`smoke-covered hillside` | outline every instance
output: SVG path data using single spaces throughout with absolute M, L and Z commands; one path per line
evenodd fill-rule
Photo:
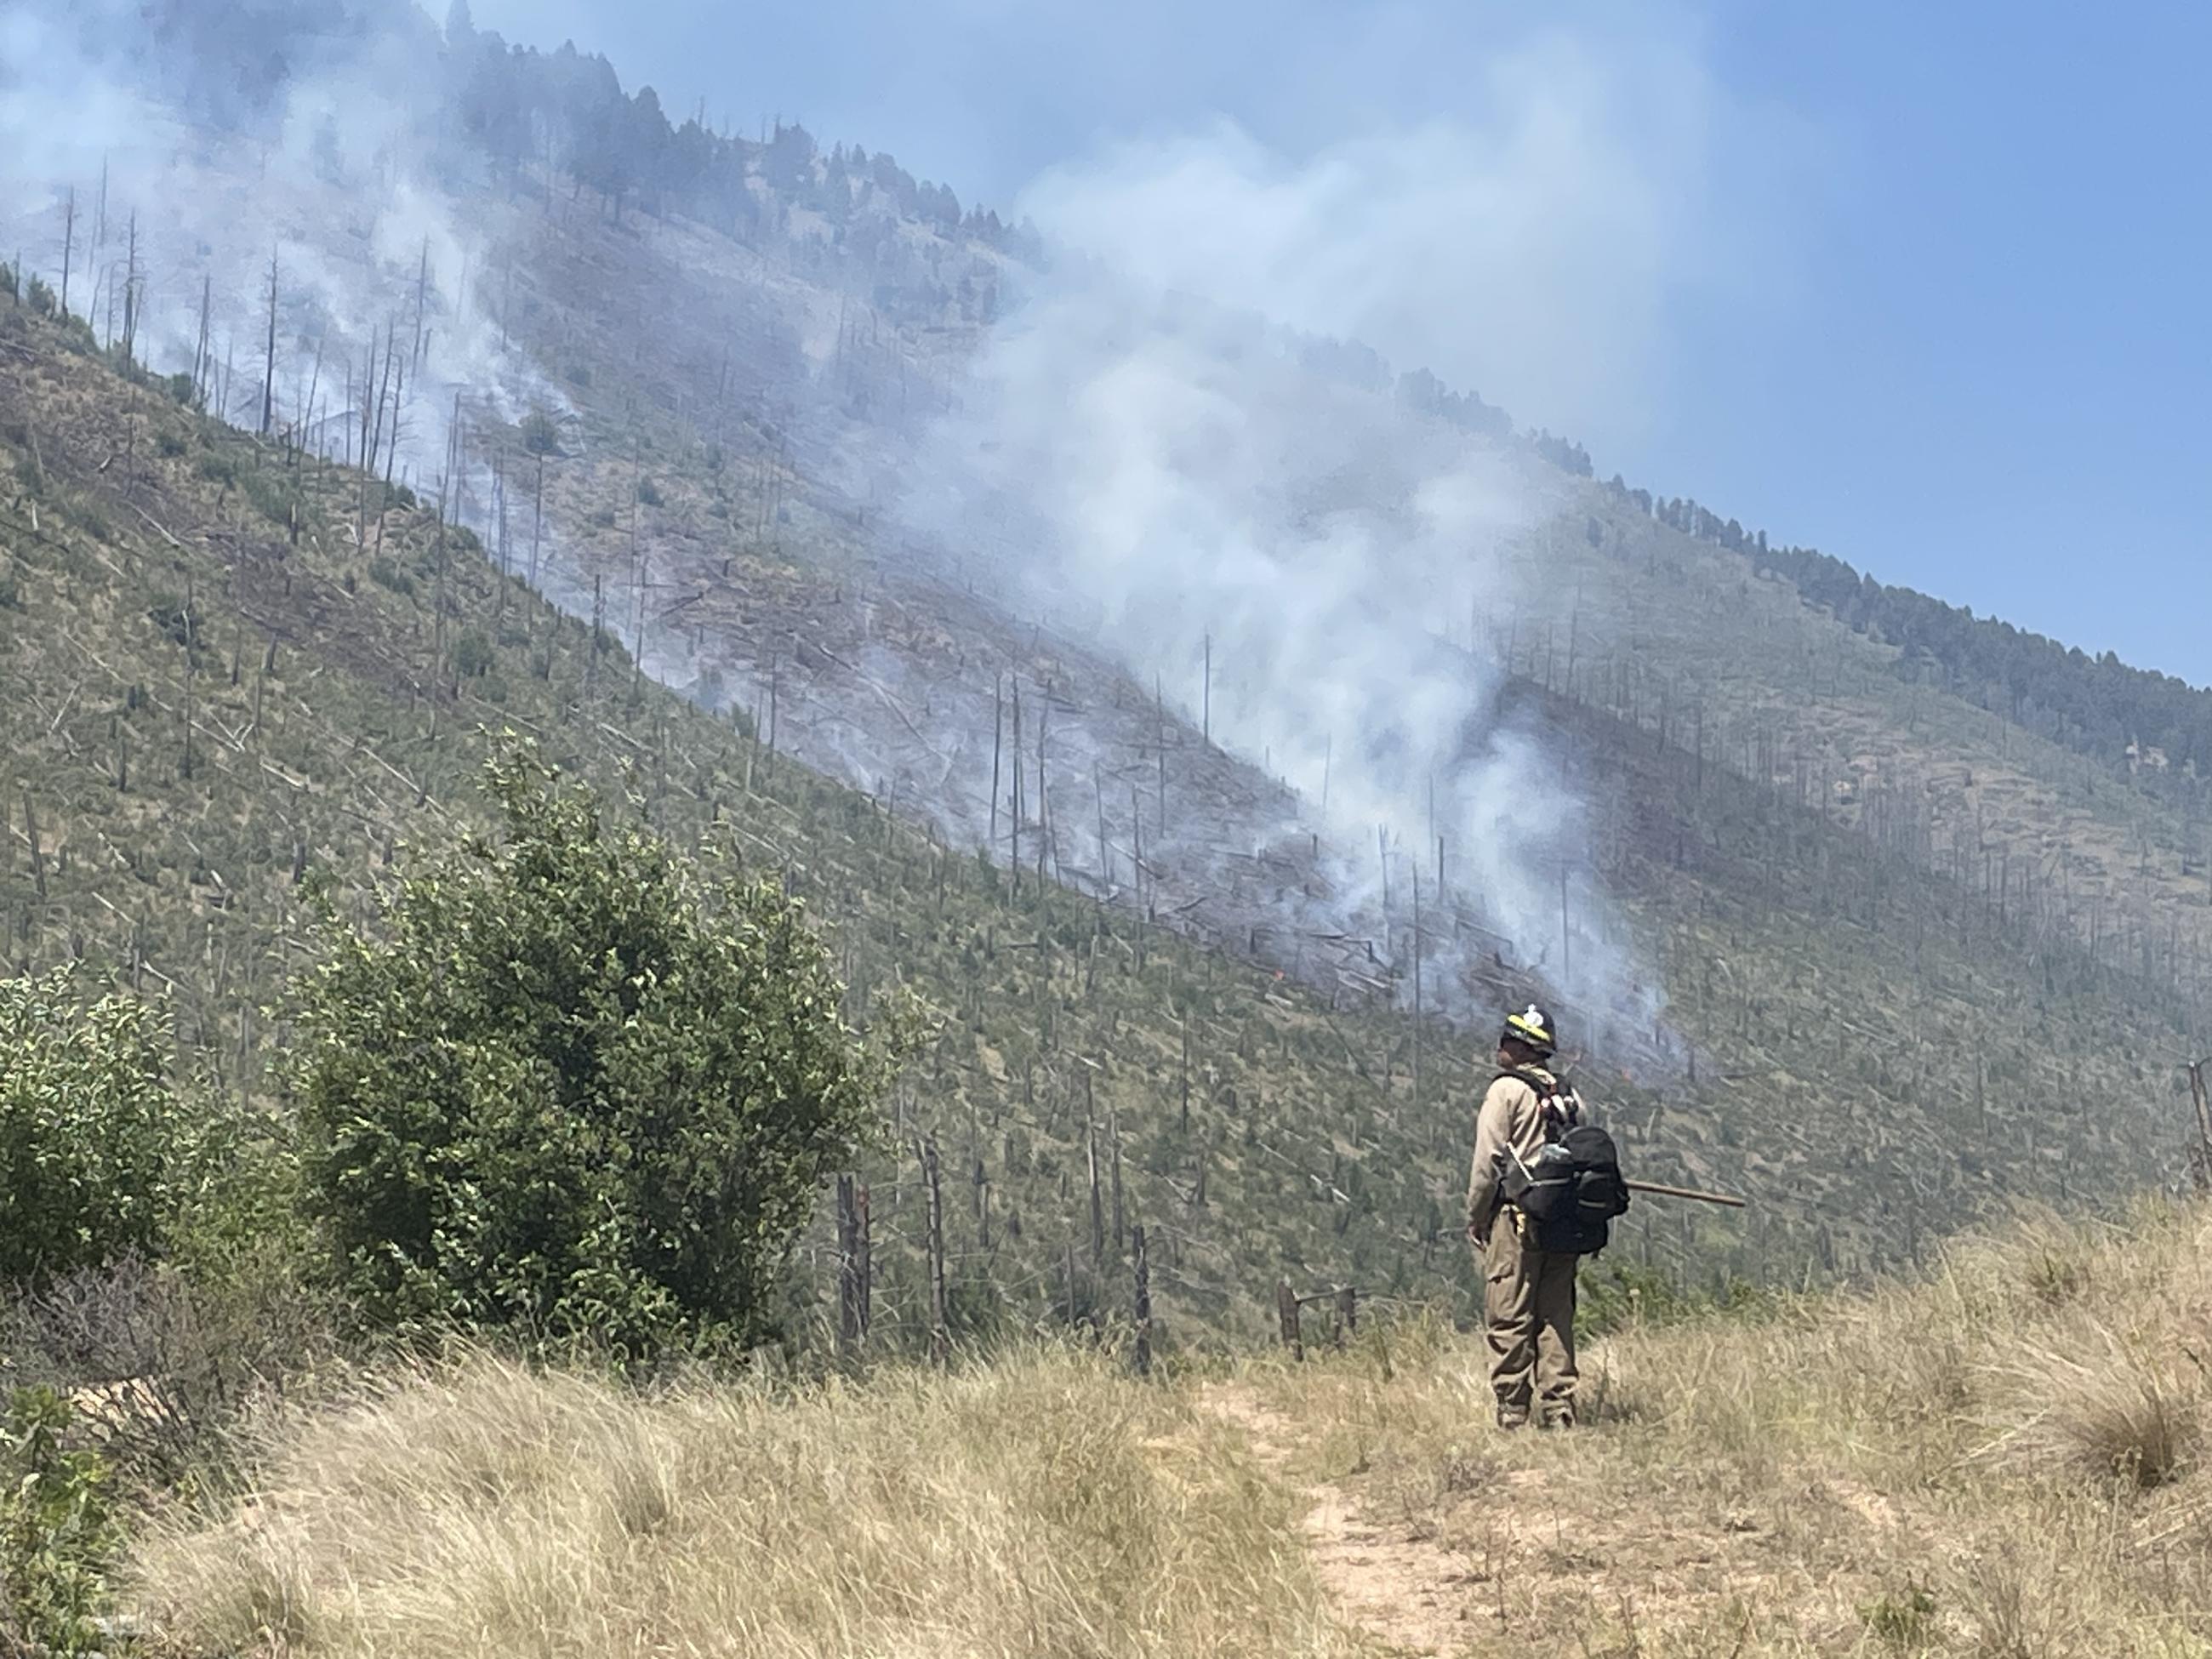
M 360 581 L 404 581 L 434 629 L 443 601 L 386 548 L 384 503 L 405 490 L 472 531 L 487 558 L 627 646 L 636 665 L 1002 870 L 1296 978 L 1331 1012 L 1429 1016 L 1359 1070 L 1441 1123 L 1466 1083 L 1463 1027 L 1510 995 L 1558 1000 L 1589 1065 L 1639 1118 L 1644 1156 L 1771 1189 L 1802 1250 L 1838 1264 L 1893 1255 L 2005 1194 L 2057 1191 L 2085 1161 L 2165 1178 L 2172 1059 L 2206 1018 L 2206 829 L 2178 747 L 2148 787 L 2051 694 L 1990 715 L 2007 671 L 1985 666 L 1962 697 L 1936 643 L 1916 661 L 1882 640 L 1879 608 L 1829 617 L 1773 576 L 1787 562 L 1683 504 L 1595 483 L 1583 452 L 1355 343 L 1364 325 L 1424 295 L 1363 254 L 1435 210 L 1438 179 L 1498 203 L 1516 200 L 1516 148 L 1386 157 L 1354 148 L 1315 173 L 1278 173 L 1232 145 L 1121 152 L 1043 182 L 1019 216 L 976 209 L 891 161 L 784 125 L 749 139 L 629 94 L 605 61 L 520 46 L 404 8 L 179 8 L 140 25 L 39 2 L 6 11 L 1 191 L 27 305 L 85 319 L 96 343 L 265 443 L 355 467 L 354 511 L 331 522 Z M 2083 999 L 2129 1010 L 2118 1115 L 2081 1121 L 2051 1104 L 2107 1087 L 2070 1041 Z

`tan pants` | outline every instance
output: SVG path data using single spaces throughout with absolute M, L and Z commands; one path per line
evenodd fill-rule
M 1507 1209 L 1498 1216 L 1482 1262 L 1485 1277 L 1485 1314 L 1492 1384 L 1501 1411 L 1510 1416 L 1528 1417 L 1534 1401 L 1543 1420 L 1571 1419 L 1577 1378 L 1574 1346 L 1577 1256 L 1524 1248 L 1517 1232 L 1516 1212 Z

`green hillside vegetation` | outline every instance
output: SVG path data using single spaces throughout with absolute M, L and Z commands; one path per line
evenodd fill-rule
M 1746 555 L 1756 568 L 1791 582 L 1806 603 L 1825 610 L 1855 630 L 1899 647 L 1904 669 L 1914 678 L 1929 677 L 2013 722 L 2095 757 L 2110 769 L 2132 760 L 2132 771 L 2150 771 L 2149 783 L 2186 790 L 2212 776 L 2212 689 L 2193 686 L 2176 677 L 2130 667 L 2109 651 L 2099 656 L 1902 586 L 1881 583 L 1842 560 L 1808 548 L 1770 544 L 1765 531 L 1749 532 L 1690 501 L 1652 501 L 1646 491 L 1631 491 L 1617 477 L 1608 488 L 1674 529 Z
M 1724 1182 L 1752 1176 L 1789 1225 L 1809 1198 L 1845 1238 L 1811 1243 L 1823 1260 L 1891 1259 L 2005 1193 L 2087 1194 L 2081 1170 L 2115 1158 L 2131 1182 L 2171 1179 L 2183 1111 L 2176 1066 L 2204 1027 L 2212 971 L 2192 819 L 2064 749 L 1894 671 L 1895 652 L 1813 611 L 1735 554 L 1608 504 L 1602 489 L 1545 471 L 1559 517 L 1524 553 L 1548 571 L 1554 610 L 1468 608 L 1445 630 L 1507 660 L 1602 811 L 1589 872 L 1630 905 L 1638 938 L 1662 953 L 1669 1018 L 1705 1056 L 1692 1076 L 1639 1077 L 1667 1097 L 1662 1110 L 1606 1064 L 1606 1091 L 1664 1132 L 1644 1155 Z M 684 596 L 686 636 L 660 640 L 678 662 L 710 662 L 717 641 L 756 663 L 850 635 L 854 592 L 886 592 L 897 575 L 871 549 L 866 508 L 810 476 L 815 463 L 720 392 L 720 351 L 736 360 L 822 297 L 785 272 L 781 313 L 714 261 L 716 240 L 680 222 L 621 233 L 592 222 L 520 228 L 534 326 L 592 362 L 580 419 L 600 434 L 561 460 L 548 511 L 579 531 L 574 550 L 625 611 L 641 538 L 657 582 Z M 897 589 L 922 674 L 982 659 L 1080 702 L 1121 695 L 1099 672 L 945 595 Z M 607 293 L 664 295 L 669 333 L 625 366 L 626 307 Z M 1727 1260 L 1754 1277 L 1804 1248 L 1772 1238 Z M 2090 1000 L 2118 1018 L 2112 1042 L 2078 1042 Z M 820 699 L 868 694 L 832 666 L 808 683 Z M 1171 721 L 1176 767 L 1199 736 Z
M 1126 1302 L 1118 1254 L 1136 1219 L 1154 1222 L 1164 1324 L 1249 1317 L 1277 1273 L 1347 1274 L 1418 1257 L 1402 1225 L 1448 1200 L 1456 1158 L 1334 1138 L 1332 1115 L 1364 1085 L 1334 1022 L 1276 981 L 1048 887 L 1012 896 L 1001 876 L 902 827 L 878 804 L 788 763 L 738 722 L 718 720 L 643 678 L 612 636 L 561 617 L 490 565 L 473 538 L 399 492 L 356 544 L 362 480 L 195 416 L 161 384 L 117 372 L 60 325 L 1 313 L 0 433 L 6 464 L 9 861 L 0 896 L 18 969 L 74 960 L 164 1001 L 180 1056 L 209 1088 L 235 1097 L 271 1090 L 270 1059 L 292 1046 L 287 985 L 311 955 L 307 882 L 329 883 L 342 916 L 366 923 L 376 884 L 487 819 L 475 782 L 492 732 L 520 732 L 682 847 L 717 826 L 827 922 L 856 1018 L 896 982 L 915 986 L 944 1030 L 898 1097 L 897 1142 L 940 1136 L 956 1317 L 963 1331 Z M 871 1171 L 878 1249 L 876 1340 L 895 1346 L 919 1330 L 923 1202 L 911 1152 Z M 1379 1189 L 1354 1202 L 1331 1198 L 1329 1174 L 1358 1146 L 1375 1160 Z M 825 1305 L 835 1276 L 811 1253 L 794 1287 L 808 1308 Z M 1089 1222 L 1094 1146 L 1102 1227 Z
M 1961 885 L 2075 935 L 2110 961 L 2129 962 L 2199 998 L 2212 943 L 2212 819 L 2197 792 L 2171 787 L 2157 769 L 2130 773 L 2117 747 L 2094 759 L 1997 716 L 1914 667 L 1911 654 L 1804 605 L 1789 585 L 1761 577 L 1752 556 L 1696 540 L 1605 502 L 1601 491 L 1575 485 L 1563 497 L 1561 519 L 1532 556 L 1553 570 L 1547 606 L 1524 611 L 1510 639 L 1498 638 L 1523 670 L 1705 750 L 1711 761 L 1850 823 Z
M 428 506 L 400 495 L 364 520 L 359 476 L 216 426 L 92 355 L 82 335 L 9 313 L 0 434 L 8 449 L 10 862 L 0 895 L 20 967 L 83 957 L 171 1008 L 180 1053 L 211 1087 L 238 1096 L 269 1090 L 268 1057 L 290 1046 L 285 988 L 308 952 L 303 882 L 319 872 L 357 921 L 415 842 L 435 846 L 483 820 L 474 783 L 490 730 L 524 732 L 683 846 L 720 822 L 829 924 L 857 1018 L 895 981 L 915 987 L 945 1027 L 896 1100 L 901 1157 L 864 1170 L 879 1246 L 875 1340 L 911 1345 L 927 1330 L 924 1200 L 913 1138 L 937 1133 L 953 1322 L 963 1333 L 1127 1308 L 1130 1226 L 1146 1222 L 1164 1332 L 1256 1328 L 1279 1275 L 1418 1297 L 1467 1287 L 1454 1222 L 1476 1064 L 1467 1042 L 1432 1031 L 1417 1097 L 1409 1021 L 1373 1007 L 1336 1016 L 1266 968 L 1201 951 L 1133 915 L 1006 876 L 902 826 L 884 805 L 792 765 L 738 717 L 719 721 L 645 680 L 615 637 L 556 615 Z M 1680 737 L 1540 690 L 1523 690 L 1603 808 L 1591 872 L 1620 895 L 1692 1049 L 1683 1075 L 1620 1076 L 1597 1029 L 1584 1076 L 1625 1127 L 1644 1173 L 1753 1188 L 1761 1200 L 1753 1226 L 1639 1210 L 1621 1259 L 1678 1274 L 1790 1279 L 1900 1259 L 1964 1218 L 2022 1193 L 2093 1196 L 2167 1176 L 2181 1117 L 2172 1071 L 2189 1014 L 2168 988 L 2088 953 L 1682 746 Z M 761 592 L 797 608 L 836 603 L 835 567 L 796 562 L 728 530 L 738 606 Z M 805 1319 L 828 1320 L 837 1273 L 832 1217 L 823 1214 L 793 1281 Z M 704 435 L 659 455 L 669 513 L 713 476 Z M 1541 988 L 1510 968 L 1493 973 L 1499 999 Z

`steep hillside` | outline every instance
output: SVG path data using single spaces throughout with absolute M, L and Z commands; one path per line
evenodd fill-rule
M 1551 501 L 1550 524 L 1522 544 L 1534 580 L 1510 608 L 1487 595 L 1437 607 L 1442 647 L 1494 653 L 1574 741 L 1559 744 L 1611 824 L 1589 872 L 1627 902 L 1644 941 L 1694 940 L 1712 957 L 1666 951 L 1667 1016 L 1704 1061 L 1642 1037 L 1625 1009 L 1575 1009 L 1611 1064 L 1719 1115 L 1778 1149 L 1753 1154 L 1778 1178 L 1817 1183 L 1820 1168 L 1896 1164 L 1872 1189 L 1901 1221 L 1882 1251 L 1903 1248 L 1988 1183 L 2058 1194 L 2069 1158 L 2029 1123 L 2038 1107 L 2099 1094 L 2094 1066 L 2061 1060 L 2046 1084 L 2027 1082 L 2022 1056 L 2076 1047 L 2081 992 L 2095 986 L 2165 1028 L 2119 1040 L 2122 1091 L 2149 1112 L 2108 1143 L 2139 1180 L 2163 1178 L 2180 1060 L 2204 1022 L 2209 971 L 2185 812 L 1937 689 L 1901 681 L 1889 652 L 1757 577 L 1746 558 L 1622 510 L 1610 492 L 1531 460 L 1527 472 Z M 865 492 L 837 489 L 838 455 L 896 451 L 897 435 L 799 403 L 750 477 L 728 458 L 751 428 L 715 413 L 706 334 L 667 366 L 687 414 L 665 410 L 633 455 L 574 456 L 566 487 L 612 502 L 572 545 L 612 592 L 639 565 L 684 599 L 686 635 L 665 635 L 659 666 L 764 713 L 772 696 L 799 753 L 888 791 L 955 837 L 988 834 L 994 697 L 1009 678 L 1054 697 L 1053 771 L 1076 801 L 1051 849 L 1062 878 L 1304 974 L 1356 1000 L 1374 998 L 1377 976 L 1410 997 L 1411 903 L 1356 912 L 1354 963 L 1279 924 L 1327 901 L 1328 872 L 1278 841 L 1274 896 L 1255 908 L 1224 849 L 1269 844 L 1282 813 L 1272 780 L 1200 742 L 1188 715 L 1056 632 L 1010 613 L 962 580 L 959 551 L 881 544 Z M 770 327 L 712 309 L 719 271 L 691 227 L 592 223 L 559 236 L 617 246 L 682 319 L 716 314 L 726 348 Z M 568 339 L 623 337 L 580 283 L 563 304 Z M 1454 893 L 1448 865 L 1443 914 L 1462 938 L 1484 926 L 1480 894 Z M 1140 895 L 1125 865 L 1142 818 L 1150 872 Z M 757 551 L 769 556 L 775 581 L 722 582 Z M 611 349 L 592 380 L 639 401 Z M 1463 1007 L 1448 978 L 1431 969 L 1431 1004 Z M 624 495 L 629 475 L 653 482 L 649 506 Z M 746 512 L 766 477 L 783 507 Z M 1690 848 L 1708 862 L 1699 880 L 1680 880 Z M 1716 907 L 1735 912 L 1726 935 L 1711 927 Z M 765 286 L 727 286 L 755 305 Z
M 262 1087 L 310 868 L 373 882 L 404 844 L 467 823 L 483 726 L 529 731 L 608 783 L 624 775 L 675 833 L 732 817 L 837 929 L 859 1008 L 893 975 L 920 983 L 951 1028 L 899 1102 L 900 1134 L 934 1128 L 958 1194 L 951 1238 L 960 1318 L 980 1325 L 1122 1303 L 1128 1223 L 1152 1226 L 1171 1320 L 1253 1318 L 1279 1274 L 1419 1296 L 1466 1285 L 1453 1229 L 1468 1102 L 1497 1004 L 1540 995 L 1565 1013 L 1585 1083 L 1620 1122 L 1645 1173 L 1751 1188 L 1749 1221 L 1642 1207 L 1619 1256 L 1763 1280 L 1887 1263 L 2019 1194 L 2095 1200 L 2179 1178 L 2180 1060 L 2203 1048 L 2212 998 L 2201 808 L 1988 714 L 1672 514 L 1585 476 L 1587 457 L 1333 342 L 1269 343 L 1370 452 L 1318 472 L 1297 511 L 1404 516 L 1375 433 L 1494 479 L 1518 517 L 1434 571 L 1419 624 L 1388 646 L 1521 743 L 1528 793 L 1582 803 L 1565 835 L 1514 842 L 1481 813 L 1347 827 L 1277 754 L 1211 724 L 1212 617 L 1177 617 L 1181 686 L 1017 594 L 1023 523 L 915 515 L 1000 311 L 1042 256 L 1034 242 L 874 158 L 782 130 L 759 145 L 658 122 L 708 160 L 681 191 L 632 155 L 611 172 L 581 112 L 623 101 L 609 69 L 558 53 L 537 64 L 568 102 L 544 118 L 576 143 L 541 160 L 435 121 L 422 182 L 332 145 L 307 165 L 186 117 L 155 133 L 172 184 L 88 325 L 56 324 L 57 285 L 9 282 L 0 415 L 9 424 L 10 830 L 22 854 L 1 889 L 21 964 L 84 955 L 175 996 L 181 1044 L 230 1087 Z M 874 1175 L 888 1334 L 915 1313 L 923 1204 L 911 1154 Z M 163 292 L 201 294 L 205 319 L 136 301 L 158 254 Z M 833 1267 L 826 1220 L 794 1291 L 824 1297 Z M 469 99 L 431 76 L 410 121 Z M 1490 877 L 1513 858 L 1524 901 L 1509 917 Z
M 1486 568 L 1471 565 L 1464 593 L 1439 596 L 1435 631 L 1447 642 L 1497 656 L 1519 675 L 1646 728 L 1660 739 L 1862 832 L 2008 915 L 2023 914 L 2202 1012 L 2212 975 L 2212 820 L 2200 791 L 2136 786 L 2112 755 L 2094 760 L 1900 669 L 1901 649 L 1869 638 L 1759 570 L 1753 556 L 1675 531 L 1626 496 L 1508 444 L 1504 451 L 1544 515 L 1517 555 L 1527 579 L 1503 603 Z M 811 687 L 810 664 L 791 638 L 792 611 L 721 604 L 721 565 L 757 548 L 787 556 L 843 600 L 862 568 L 962 590 L 988 568 L 959 546 L 921 546 L 883 530 L 918 419 L 958 396 L 957 370 L 980 335 L 972 323 L 912 324 L 808 271 L 805 236 L 746 246 L 684 221 L 518 215 L 507 222 L 517 269 L 532 273 L 515 305 L 517 336 L 550 340 L 578 412 L 576 450 L 549 471 L 545 509 L 585 587 L 596 574 L 652 660 L 659 650 L 679 678 L 716 659 L 730 694 L 759 701 L 775 665 Z M 972 702 L 936 715 L 923 739 L 881 709 L 878 693 L 832 680 L 816 693 L 823 711 L 862 730 L 809 752 L 819 763 L 872 785 L 908 771 L 946 832 L 975 834 L 982 789 L 945 792 L 944 752 L 979 728 Z M 936 687 L 951 678 L 940 653 L 853 617 L 842 631 L 866 640 L 886 678 Z M 947 637 L 1016 636 L 1038 620 L 993 611 L 989 590 Z M 1188 689 L 1169 708 L 1194 714 Z M 1470 432 L 1474 449 L 1500 441 Z
M 194 416 L 167 386 L 117 372 L 62 326 L 7 311 L 0 422 L 11 478 L 6 507 L 10 861 L 0 892 L 19 965 L 81 956 L 175 1000 L 180 1044 L 225 1087 L 260 1088 L 285 1040 L 281 984 L 304 950 L 299 883 L 319 869 L 358 894 L 411 843 L 474 821 L 468 781 L 490 728 L 531 732 L 680 837 L 727 817 L 834 927 L 858 1010 L 892 975 L 915 984 L 945 1018 L 945 1036 L 901 1091 L 899 1131 L 938 1134 L 961 1327 L 1123 1306 L 1128 1226 L 1151 1230 L 1156 1295 L 1170 1333 L 1258 1323 L 1278 1275 L 1419 1297 L 1466 1283 L 1453 1225 L 1477 1045 L 1392 1006 L 1415 945 L 1409 906 L 1393 901 L 1363 987 L 1352 940 L 1300 940 L 1174 921 L 1170 873 L 1128 874 L 1127 847 L 1107 835 L 1124 879 L 1089 898 L 1037 876 L 1032 851 L 1079 887 L 1095 842 L 1080 796 L 1060 841 L 1029 831 L 1019 874 L 902 823 L 911 798 L 855 794 L 792 763 L 787 750 L 853 706 L 926 709 L 962 683 L 897 698 L 853 670 L 837 641 L 854 611 L 824 568 L 733 550 L 729 605 L 777 610 L 793 653 L 763 714 L 717 719 L 660 689 L 611 635 L 559 616 L 434 512 L 358 476 Z M 1700 1236 L 1688 1213 L 1638 1211 L 1623 1259 L 1782 1278 L 1897 1260 L 1965 1216 L 2020 1193 L 2085 1194 L 2087 1169 L 2129 1184 L 2166 1178 L 2179 1116 L 2159 1056 L 2181 1040 L 2156 996 L 1828 821 L 1602 712 L 1523 684 L 1511 696 L 1605 806 L 1589 873 L 1626 897 L 1629 923 L 1661 966 L 1686 1049 L 1619 1015 L 1592 1018 L 1583 1072 L 1650 1174 L 1751 1187 L 1755 1219 Z M 868 602 L 960 661 L 1051 692 L 1053 731 L 1124 720 L 1151 812 L 1163 763 L 1173 809 L 1218 818 L 1273 788 L 1066 641 L 1012 641 L 973 596 L 876 574 Z M 919 1316 L 924 1200 L 911 1152 L 873 1170 L 880 1333 L 896 1342 Z M 1422 920 L 1424 959 L 1451 958 L 1491 1001 L 1542 990 L 1505 943 L 1461 929 L 1447 874 L 1447 900 Z M 794 1294 L 824 1307 L 836 1269 L 826 1221 L 794 1278 Z M 1291 847 L 1246 877 L 1255 893 L 1326 882 Z M 1283 947 L 1327 953 L 1332 988 L 1314 993 L 1268 963 Z M 1571 890 L 1569 946 L 1598 944 Z
M 1 312 L 0 441 L 6 444 L 4 635 L 10 857 L 0 889 L 15 966 L 79 958 L 173 1004 L 180 1049 L 221 1088 L 265 1089 L 286 1043 L 283 984 L 307 947 L 301 884 L 326 873 L 353 905 L 407 848 L 481 821 L 470 781 L 492 732 L 529 733 L 681 839 L 723 818 L 832 926 L 858 1012 L 894 976 L 918 985 L 945 1031 L 897 1102 L 900 1148 L 873 1176 L 880 1339 L 897 1343 L 916 1319 L 923 1205 L 908 1137 L 939 1136 L 960 1328 L 1121 1302 L 1127 1226 L 1151 1224 L 1164 1318 L 1218 1325 L 1255 1310 L 1274 1274 L 1392 1276 L 1409 1288 L 1423 1251 L 1407 1223 L 1447 1207 L 1455 1164 L 1431 1126 L 1331 1132 L 1340 1102 L 1374 1095 L 1326 1009 L 1155 929 L 1032 881 L 1022 884 L 924 837 L 873 801 L 795 766 L 743 721 L 716 720 L 641 676 L 615 639 L 557 614 L 489 562 L 474 538 L 396 489 L 357 543 L 362 478 L 194 416 L 162 385 L 114 372 L 74 331 Z M 1373 1070 L 1403 1029 L 1388 1019 L 1364 1030 L 1357 1063 Z M 830 1293 L 835 1273 L 810 1255 L 793 1283 L 807 1303 Z M 1099 1234 L 1091 1233 L 1090 1171 L 1097 1171 Z M 1458 1273 L 1459 1252 L 1442 1250 L 1434 1274 Z

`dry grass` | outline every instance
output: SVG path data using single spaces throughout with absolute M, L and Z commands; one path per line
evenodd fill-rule
M 140 1563 L 143 1603 L 167 1650 L 188 1654 L 645 1656 L 1340 1655 L 1357 1650 L 1326 1615 L 1287 1506 L 1229 1426 L 1194 1413 L 1182 1395 L 1134 1384 L 1080 1353 L 1047 1352 L 948 1376 L 903 1370 L 799 1394 L 729 1384 L 641 1398 L 592 1378 L 533 1373 L 489 1358 L 393 1379 L 377 1397 L 292 1423 L 267 1468 L 260 1501 L 220 1525 L 157 1540 Z
M 1586 1364 L 1592 1425 L 1572 1437 L 1500 1437 L 1486 1428 L 1488 1392 L 1477 1349 L 1427 1328 L 1320 1366 L 1254 1365 L 1246 1380 L 1268 1411 L 1306 1426 L 1304 1476 L 1350 1486 L 1372 1522 L 1431 1539 L 1468 1576 L 1462 1598 L 1486 1635 L 1534 1640 L 1548 1624 L 1570 1651 L 1654 1656 L 1922 1652 L 2033 1659 L 2079 1653 L 2212 1654 L 2212 1475 L 2197 1454 L 2209 1389 L 2196 1353 L 2212 1311 L 2212 1214 L 2156 1208 L 2124 1229 L 2038 1218 L 1954 1249 L 1925 1280 L 1849 1297 L 1778 1304 L 1759 1316 L 1629 1331 L 1598 1346 Z
M 2154 1208 L 2124 1228 L 2040 1219 L 1955 1249 L 1923 1281 L 1614 1336 L 1589 1354 L 1587 1427 L 1565 1437 L 1492 1430 L 1480 1347 L 1432 1320 L 1370 1328 L 1351 1349 L 1295 1366 L 1272 1357 L 1162 1386 L 1139 1385 L 1086 1355 L 1037 1351 L 949 1376 L 899 1370 L 799 1393 L 731 1384 L 641 1397 L 578 1376 L 532 1375 L 488 1359 L 393 1378 L 375 1396 L 286 1425 L 246 1513 L 159 1539 L 141 1555 L 142 1601 L 171 1650 L 185 1654 L 1291 1655 L 1490 1652 L 1530 1646 L 1595 1656 L 1949 1654 L 1992 1659 L 2212 1654 L 2212 1474 L 2198 1454 L 2209 1393 L 2197 1346 L 2212 1313 L 2212 1212 Z

